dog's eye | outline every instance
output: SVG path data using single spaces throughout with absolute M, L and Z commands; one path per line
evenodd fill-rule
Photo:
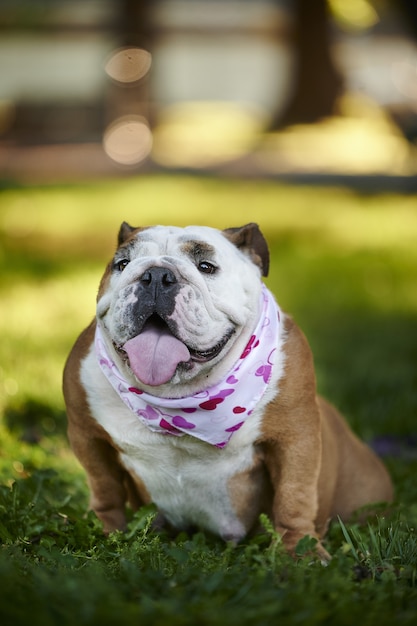
M 120 272 L 122 272 L 130 262 L 128 259 L 123 259 L 115 261 L 114 265 L 114 269 Z
M 206 261 L 202 261 L 198 263 L 198 270 L 203 273 L 208 274 L 213 274 L 216 272 L 217 268 L 212 264 Z

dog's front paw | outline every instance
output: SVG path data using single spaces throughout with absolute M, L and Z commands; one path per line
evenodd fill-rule
M 331 559 L 331 556 L 323 546 L 317 535 L 303 534 L 297 531 L 285 530 L 287 531 L 282 532 L 282 541 L 284 546 L 291 556 L 295 558 L 308 557 L 318 558 L 323 564 L 329 563 Z
M 101 522 L 102 522 L 104 535 L 107 535 L 117 530 L 124 531 L 126 530 L 126 518 L 123 510 L 117 509 L 111 509 L 101 510 L 95 506 L 93 510 Z
M 331 560 L 331 556 L 323 546 L 320 541 L 316 544 L 314 551 L 315 554 L 320 560 L 323 565 L 327 565 Z

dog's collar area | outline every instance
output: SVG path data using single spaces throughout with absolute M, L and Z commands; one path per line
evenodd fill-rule
M 189 435 L 220 448 L 224 448 L 234 433 L 242 427 L 268 388 L 280 339 L 280 311 L 271 293 L 263 286 L 261 296 L 261 313 L 257 325 L 240 357 L 233 367 L 219 383 L 192 396 L 178 399 L 160 398 L 147 393 L 127 381 L 107 351 L 100 324 L 96 324 L 95 347 L 99 365 L 109 382 L 129 409 L 151 430 L 159 434 L 179 436 Z

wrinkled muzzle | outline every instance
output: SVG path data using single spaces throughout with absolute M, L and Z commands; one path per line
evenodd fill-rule
M 130 367 L 137 378 L 146 385 L 156 386 L 166 383 L 171 379 L 180 363 L 187 363 L 191 357 L 187 346 L 177 338 L 175 324 L 171 321 L 167 323 L 175 307 L 175 299 L 179 290 L 179 286 L 177 278 L 173 271 L 166 267 L 155 266 L 147 269 L 138 280 L 135 288 L 136 302 L 133 308 L 134 328 L 135 335 L 126 342 L 122 347 L 128 356 Z

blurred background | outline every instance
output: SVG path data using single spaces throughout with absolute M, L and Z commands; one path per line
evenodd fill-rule
M 417 85 L 417 9 L 414 0 L 0 0 L 0 176 L 3 181 L 49 181 L 94 178 L 107 175 L 124 176 L 149 170 L 195 169 L 250 176 L 384 176 L 405 190 L 416 189 Z

